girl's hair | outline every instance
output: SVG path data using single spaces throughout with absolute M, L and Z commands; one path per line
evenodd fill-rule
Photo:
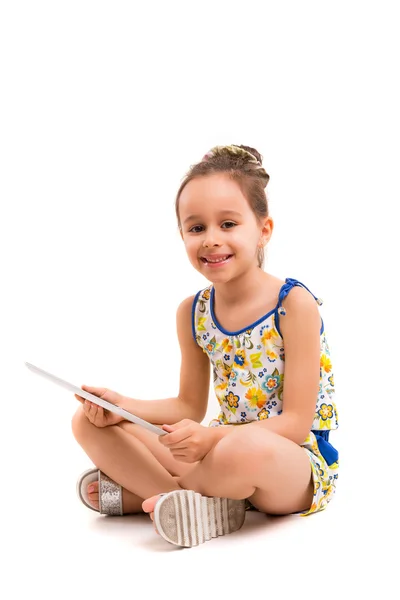
M 180 195 L 185 186 L 193 179 L 216 173 L 226 173 L 228 177 L 236 182 L 247 200 L 252 211 L 259 220 L 268 216 L 268 203 L 265 188 L 269 180 L 269 176 L 262 166 L 262 156 L 253 148 L 242 145 L 232 145 L 228 146 L 218 146 L 209 151 L 199 163 L 192 165 L 182 181 L 176 196 L 175 207 L 179 230 L 181 231 L 181 224 L 179 214 L 179 201 Z M 258 266 L 263 269 L 264 259 L 264 247 L 258 249 Z

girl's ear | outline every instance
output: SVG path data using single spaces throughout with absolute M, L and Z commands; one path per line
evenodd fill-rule
M 267 217 L 263 222 L 261 232 L 260 246 L 265 246 L 269 241 L 272 235 L 274 224 L 273 220 L 271 217 Z

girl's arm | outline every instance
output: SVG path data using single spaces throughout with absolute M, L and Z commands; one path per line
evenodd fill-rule
M 184 300 L 179 306 L 177 312 L 177 331 L 181 352 L 181 364 L 179 393 L 176 397 L 157 400 L 141 400 L 125 397 L 119 405 L 139 417 L 157 425 L 176 423 L 186 418 L 200 423 L 206 415 L 209 394 L 210 368 L 208 357 L 193 339 L 191 321 L 194 296 Z
M 320 338 L 321 320 L 317 304 L 312 296 L 304 288 L 294 287 L 285 300 L 286 315 L 280 317 L 279 323 L 284 341 L 285 355 L 284 387 L 283 392 L 283 409 L 281 415 L 267 419 L 249 423 L 248 427 L 257 427 L 269 430 L 293 441 L 298 444 L 303 443 L 311 429 L 316 407 L 320 377 Z M 234 430 L 236 426 L 221 426 L 215 428 L 217 437 L 222 437 Z

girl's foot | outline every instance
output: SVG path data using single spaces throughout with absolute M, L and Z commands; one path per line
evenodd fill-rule
M 133 514 L 143 512 L 141 507 L 143 500 L 137 496 L 133 494 L 124 488 L 122 488 L 122 498 L 123 514 Z M 87 491 L 89 502 L 96 510 L 99 510 L 99 502 L 98 481 L 94 481 L 87 486 Z
M 154 509 L 157 502 L 161 496 L 157 495 L 152 497 L 145 500 L 142 504 L 142 508 L 144 512 L 148 513 L 150 517 L 154 524 Z M 158 533 L 155 523 L 154 526 L 156 533 Z
M 173 544 L 184 547 L 192 547 L 219 536 L 234 532 L 241 528 L 245 519 L 245 500 L 234 500 L 226 498 L 208 497 L 202 495 L 191 490 L 180 489 L 164 494 L 154 496 L 144 501 L 142 505 L 143 511 L 149 513 L 157 532 L 166 540 Z

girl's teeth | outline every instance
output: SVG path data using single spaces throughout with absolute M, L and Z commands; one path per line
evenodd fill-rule
M 215 260 L 206 259 L 208 263 L 209 262 L 214 263 L 221 262 L 227 259 L 228 257 L 229 256 L 225 256 L 225 257 Z

